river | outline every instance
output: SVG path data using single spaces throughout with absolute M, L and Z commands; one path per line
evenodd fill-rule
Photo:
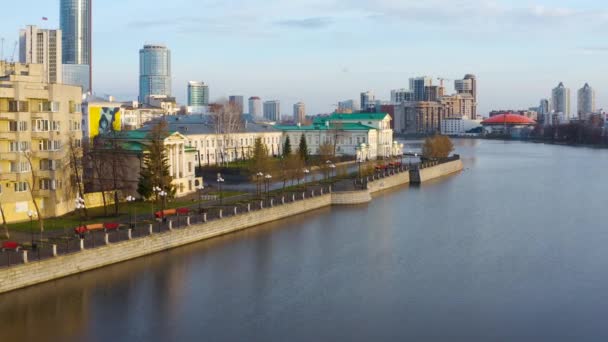
M 457 150 L 466 165 L 463 173 L 416 187 L 398 189 L 377 196 L 371 205 L 325 209 L 222 237 L 0 296 L 0 341 L 321 341 L 513 341 L 606 340 L 608 336 L 608 213 L 605 200 L 608 193 L 608 150 L 496 141 L 457 140 Z M 416 149 L 406 142 L 406 149 Z

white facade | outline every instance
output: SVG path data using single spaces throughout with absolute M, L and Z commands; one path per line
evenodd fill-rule
M 263 106 L 264 110 L 264 118 L 267 120 L 276 122 L 280 121 L 281 118 L 280 101 L 276 100 L 272 101 L 268 101 L 264 102 Z
M 584 120 L 588 118 L 590 114 L 596 113 L 595 98 L 595 90 L 586 83 L 578 92 L 578 118 Z
M 30 25 L 20 31 L 19 52 L 20 62 L 25 63 L 42 64 L 44 72 L 44 81 L 47 83 L 63 83 L 62 52 L 62 30 L 56 30 L 40 29 L 36 26 Z
M 561 81 L 558 86 L 552 90 L 552 108 L 555 113 L 562 113 L 566 121 L 570 120 L 571 115 L 570 88 L 566 88 Z
M 250 97 L 248 101 L 249 103 L 249 113 L 252 118 L 257 119 L 262 119 L 263 117 L 262 106 L 262 102 L 260 98 L 253 96 L 255 97 Z
M 470 130 L 481 126 L 481 120 L 472 120 L 467 117 L 460 118 L 447 118 L 441 121 L 441 134 L 448 135 L 458 135 L 463 134 Z

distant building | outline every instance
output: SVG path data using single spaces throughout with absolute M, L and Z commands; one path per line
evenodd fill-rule
M 373 92 L 371 91 L 365 91 L 367 92 L 362 92 L 360 95 L 360 107 L 362 111 L 366 111 L 369 110 L 370 106 L 372 106 L 375 101 L 375 96 Z
M 466 74 L 463 80 L 456 80 L 454 85 L 456 90 L 457 94 L 468 94 L 472 96 L 473 101 L 472 106 L 470 111 L 472 114 L 471 118 L 477 118 L 477 107 L 478 103 L 477 92 L 477 80 L 475 75 L 471 74 Z
M 239 111 L 239 113 L 241 116 L 244 112 L 244 97 L 239 95 L 231 95 L 233 96 L 229 96 L 229 103 L 237 107 Z
M 489 113 L 489 117 L 491 118 L 496 116 L 509 115 L 519 115 L 534 120 L 538 120 L 538 112 L 532 109 L 527 109 L 529 110 L 494 110 Z
M 62 34 L 61 30 L 40 29 L 36 26 L 30 25 L 20 31 L 19 48 L 19 58 L 21 63 L 27 63 L 42 64 L 44 72 L 44 81 L 47 83 L 63 83 L 62 52 Z
M 92 93 L 92 81 L 92 0 L 60 0 L 60 28 L 62 32 L 62 58 L 64 66 L 62 68 L 64 73 L 63 80 L 64 84 L 77 85 L 82 87 L 83 93 Z
M 410 89 L 413 93 L 413 101 L 426 101 L 427 97 L 426 93 L 427 89 L 426 87 L 432 86 L 432 77 L 422 76 L 424 77 L 409 78 L 409 85 Z
M 482 120 L 473 120 L 465 116 L 466 117 L 448 118 L 444 118 L 441 122 L 441 134 L 448 135 L 461 135 L 466 133 L 466 132 L 481 126 Z
M 171 97 L 171 54 L 169 49 L 163 45 L 145 45 L 140 51 L 140 67 L 139 90 L 139 102 L 148 104 L 150 96 L 162 96 Z
M 534 120 L 518 114 L 507 113 L 503 114 L 497 115 L 485 120 L 481 123 L 485 130 L 490 134 L 508 135 L 515 138 L 525 137 L 531 132 L 536 123 Z
M 263 117 L 262 106 L 262 102 L 260 98 L 261 97 L 254 96 L 249 98 L 248 103 L 249 101 L 249 113 L 251 117 L 255 120 L 256 119 L 262 119 Z
M 206 109 L 209 104 L 209 87 L 203 82 L 191 81 L 188 83 L 187 94 L 187 98 L 188 112 L 195 114 L 202 114 L 206 113 Z
M 586 120 L 592 114 L 596 113 L 595 100 L 595 90 L 586 83 L 578 92 L 578 116 L 580 120 Z
M 475 104 L 473 96 L 469 93 L 458 93 L 453 95 L 448 96 L 444 96 L 440 98 L 439 102 L 445 105 L 445 117 L 455 118 L 456 117 L 466 117 L 476 119 L 475 110 Z
M 274 101 L 267 101 L 263 103 L 263 108 L 264 118 L 267 120 L 274 122 L 279 122 L 281 118 L 281 116 L 280 101 L 276 100 L 272 100 Z
M 295 122 L 298 123 L 304 123 L 306 119 L 306 108 L 304 103 L 303 102 L 299 102 L 295 104 L 294 103 L 293 112 L 293 117 Z
M 566 121 L 570 120 L 571 116 L 570 90 L 568 87 L 567 89 L 561 81 L 558 86 L 552 90 L 552 107 L 554 113 L 562 113 Z
M 395 130 L 401 133 L 412 134 L 430 134 L 439 132 L 441 128 L 440 123 L 446 116 L 446 106 L 439 102 L 417 101 L 419 102 L 413 102 L 405 103 L 402 110 L 396 115 Z
M 391 90 L 391 102 L 394 104 L 399 104 L 405 102 L 414 101 L 414 94 L 411 90 L 405 89 L 398 89 L 394 90 Z
M 360 109 L 356 101 L 351 99 L 352 100 L 339 101 L 338 106 L 337 112 L 340 113 L 352 113 L 357 111 Z

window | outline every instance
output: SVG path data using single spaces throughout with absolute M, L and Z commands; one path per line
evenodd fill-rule
M 55 160 L 44 159 L 40 160 L 40 170 L 43 171 L 55 171 L 57 167 L 57 161 Z
M 74 147 L 78 148 L 82 147 L 81 139 L 74 139 Z
M 39 189 L 42 190 L 50 190 L 54 188 L 54 182 L 50 179 L 40 179 L 39 182 Z
M 27 191 L 27 182 L 18 182 L 14 183 L 14 192 L 23 192 Z
M 39 147 L 38 145 L 39 151 L 47 151 L 51 150 L 51 147 L 52 145 L 50 140 L 40 140 L 39 143 Z
M 189 191 L 192 191 L 192 181 L 190 180 L 189 179 L 188 186 Z
M 188 162 L 188 173 L 191 173 L 192 171 L 192 162 Z
M 70 121 L 70 129 L 73 131 L 77 131 L 81 130 L 81 123 L 78 121 Z
M 49 130 L 49 120 L 45 120 L 39 119 L 41 120 L 34 120 L 32 123 L 32 127 L 34 132 L 48 132 Z
M 53 121 L 51 126 L 51 130 L 54 131 L 60 131 L 60 121 Z
M 60 150 L 61 148 L 61 141 L 55 140 L 53 142 L 53 150 L 56 151 Z
M 28 110 L 28 102 L 26 101 L 18 101 L 13 100 L 9 101 L 9 112 L 27 112 Z
M 22 141 L 19 143 L 19 147 L 20 151 L 24 152 L 29 150 L 30 143 L 27 141 Z

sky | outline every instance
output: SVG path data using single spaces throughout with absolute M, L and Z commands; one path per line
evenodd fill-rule
M 390 89 L 408 88 L 408 78 L 422 75 L 456 79 L 473 72 L 478 77 L 479 111 L 484 116 L 492 109 L 524 109 L 538 105 L 539 99 L 550 97 L 551 89 L 561 81 L 571 89 L 572 113 L 576 113 L 576 91 L 587 82 L 596 89 L 598 109 L 608 101 L 608 41 L 608 10 L 602 0 L 414 0 L 181 0 L 163 1 L 141 0 L 98 0 L 93 2 L 94 91 L 99 96 L 112 95 L 121 100 L 137 99 L 139 50 L 145 43 L 163 43 L 172 51 L 173 95 L 185 102 L 187 82 L 192 79 L 209 83 L 212 100 L 232 95 L 259 96 L 264 100 L 280 99 L 284 114 L 291 114 L 293 103 L 304 101 L 310 114 L 331 112 L 339 100 L 358 99 L 361 91 L 372 90 L 378 99 L 390 100 Z M 20 28 L 31 23 L 51 29 L 59 27 L 59 0 L 26 0 L 11 2 L 11 10 L 0 15 L 0 37 L 5 39 L 3 56 L 10 56 Z

